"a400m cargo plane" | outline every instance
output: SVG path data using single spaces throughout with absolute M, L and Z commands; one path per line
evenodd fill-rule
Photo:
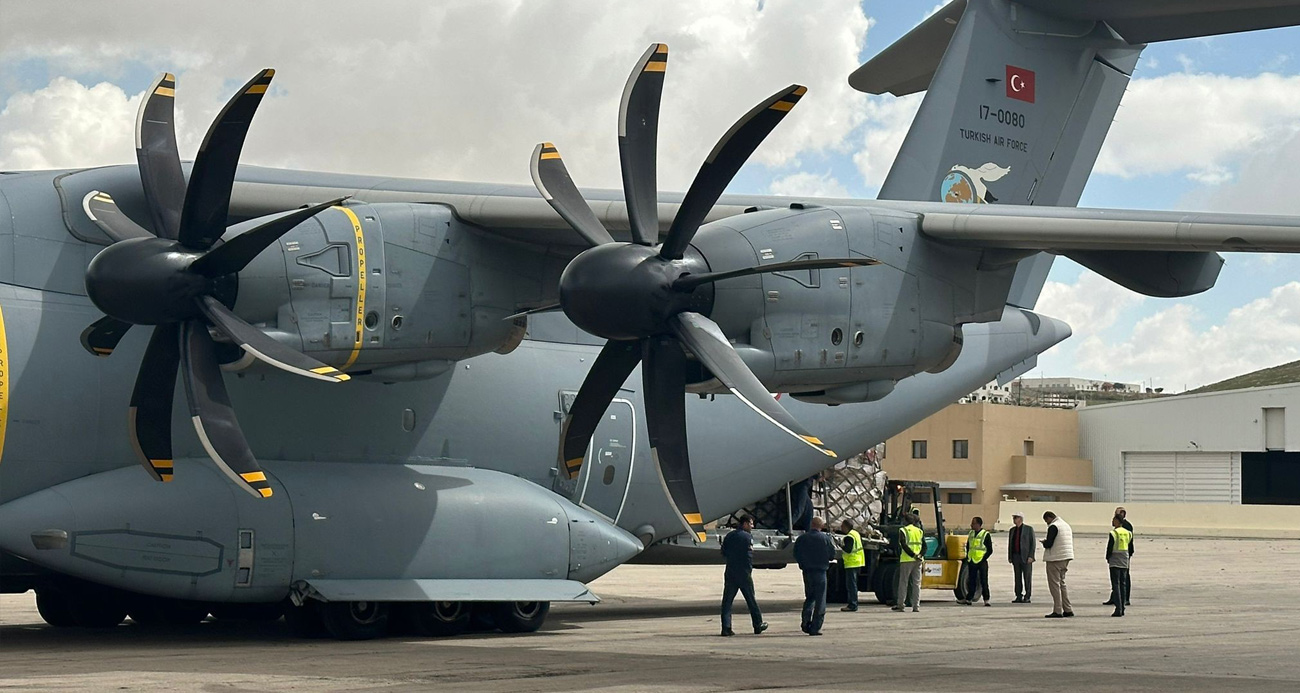
M 618 132 L 624 190 L 578 192 L 553 144 L 538 145 L 531 162 L 536 189 L 236 167 L 244 136 L 273 72 L 259 72 L 218 114 L 192 164 L 180 161 L 172 123 L 175 79 L 165 74 L 153 86 L 136 120 L 138 166 L 4 173 L 0 183 L 0 592 L 36 591 L 41 615 L 55 626 L 194 621 L 206 615 L 278 616 L 282 608 L 299 630 L 358 639 L 383 635 L 391 614 L 425 634 L 459 633 L 475 610 L 505 631 L 536 630 L 554 601 L 594 601 L 584 584 L 628 560 L 671 561 L 665 542 L 690 544 L 709 520 L 721 517 L 895 433 L 991 379 L 1015 377 L 1070 332 L 1066 324 L 1031 311 L 1055 253 L 1065 255 L 1131 289 L 1152 296 L 1185 296 L 1211 288 L 1223 263 L 1218 251 L 1300 252 L 1300 218 L 1074 209 L 1143 46 L 1148 42 L 1300 24 L 1300 2 L 1292 0 L 955 0 L 849 76 L 851 85 L 871 93 L 929 91 L 876 202 L 721 195 L 734 173 L 803 95 L 802 86 L 784 88 L 743 116 L 717 143 L 685 196 L 656 192 L 657 115 L 669 50 L 658 43 L 642 54 L 623 91 Z

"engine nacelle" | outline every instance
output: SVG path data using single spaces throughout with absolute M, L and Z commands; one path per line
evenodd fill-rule
M 540 290 L 501 266 L 502 252 L 475 233 L 444 205 L 395 204 L 353 204 L 326 210 L 286 234 L 275 248 L 264 252 L 240 274 L 236 312 L 272 336 L 324 362 L 347 369 L 352 374 L 390 381 L 431 378 L 445 371 L 452 362 L 517 345 L 524 329 L 523 323 L 503 319 L 514 313 L 521 280 L 533 293 Z M 235 369 L 253 363 L 248 359 L 234 364 Z
M 915 216 L 876 209 L 793 206 L 789 208 L 758 211 L 710 223 L 701 229 L 694 242 L 715 272 L 767 263 L 817 258 L 870 257 L 881 263 L 873 266 L 767 273 L 716 283 L 712 319 L 721 326 L 749 367 L 771 390 L 795 393 L 802 399 L 833 404 L 876 400 L 887 395 L 897 380 L 931 369 L 946 368 L 959 352 L 954 281 L 949 277 L 918 271 L 916 267 L 942 267 L 942 261 L 916 263 L 917 253 L 943 253 L 917 234 Z M 703 392 L 720 390 L 707 380 L 692 389 Z M 963 258 L 964 266 L 973 266 L 969 258 Z

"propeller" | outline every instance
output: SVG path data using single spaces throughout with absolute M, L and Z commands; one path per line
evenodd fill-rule
M 697 289 L 725 279 L 760 273 L 878 264 L 870 258 L 815 259 L 771 264 L 724 272 L 710 272 L 704 257 L 690 244 L 711 209 L 744 162 L 806 92 L 805 86 L 791 85 L 758 104 L 731 127 L 708 155 L 691 185 L 661 246 L 652 245 L 659 237 L 656 179 L 656 147 L 659 104 L 668 53 L 666 44 L 653 44 L 638 62 L 627 83 L 620 106 L 619 151 L 633 243 L 616 243 L 577 189 L 553 143 L 538 144 L 531 163 L 533 181 L 545 200 L 591 245 L 567 265 L 560 278 L 560 308 L 578 327 L 608 340 L 590 370 L 561 426 L 560 466 L 571 479 L 580 472 L 592 434 L 621 385 L 641 362 L 651 454 L 666 492 L 688 531 L 703 542 L 703 522 L 691 474 L 686 432 L 685 403 L 688 352 L 752 410 L 804 444 L 831 458 L 837 455 L 804 428 L 771 396 L 728 341 L 719 326 L 707 317 L 712 307 L 712 292 Z M 555 309 L 549 305 L 529 312 Z
M 182 374 L 190 415 L 205 451 L 227 476 L 256 498 L 271 497 L 272 489 L 247 444 L 234 413 L 220 371 L 213 332 L 269 364 L 295 374 L 332 382 L 349 380 L 346 374 L 278 342 L 231 312 L 236 290 L 236 275 L 258 255 L 296 225 L 330 207 L 340 204 L 345 198 L 244 222 L 229 229 L 239 233 L 222 244 L 236 169 L 249 124 L 275 72 L 269 69 L 260 71 L 223 108 L 205 135 L 186 185 L 178 153 L 173 120 L 175 79 L 169 72 L 154 82 L 138 113 L 136 130 L 137 158 L 153 231 L 147 231 L 122 212 L 108 193 L 93 190 L 82 200 L 85 213 L 114 241 L 91 261 L 86 272 L 87 295 L 107 315 L 81 333 L 82 345 L 95 356 L 108 356 L 132 325 L 154 325 L 130 400 L 129 427 L 131 442 L 147 472 L 157 481 L 170 481 L 173 475 L 171 428 L 173 398 L 178 373 Z

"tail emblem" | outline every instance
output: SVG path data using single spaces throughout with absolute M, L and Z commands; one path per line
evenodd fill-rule
M 997 198 L 988 191 L 987 184 L 998 181 L 1010 172 L 1011 168 L 989 162 L 976 169 L 958 165 L 953 166 L 940 184 L 940 200 L 946 202 L 983 204 L 997 202 Z

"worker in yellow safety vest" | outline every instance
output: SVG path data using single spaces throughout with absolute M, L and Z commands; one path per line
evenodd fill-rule
M 1131 557 L 1133 553 L 1133 533 L 1123 526 L 1124 518 L 1117 513 L 1113 518 L 1106 554 L 1111 579 L 1111 602 L 1116 606 L 1112 616 L 1121 617 L 1125 615 L 1127 603 L 1123 596 L 1126 594 Z
M 924 531 L 919 527 L 920 520 L 918 515 L 909 515 L 904 518 L 904 523 L 899 532 L 899 548 L 898 579 L 894 611 L 903 611 L 909 601 L 913 612 L 919 612 L 920 590 L 923 565 L 923 547 Z
M 982 517 L 972 517 L 966 545 L 966 590 L 964 599 L 959 599 L 959 603 L 970 606 L 977 596 L 981 596 L 986 607 L 991 606 L 988 575 L 988 559 L 993 553 L 993 546 L 990 533 L 983 528 Z
M 841 561 L 845 571 L 846 605 L 840 609 L 845 612 L 858 611 L 858 580 L 861 568 L 865 565 L 865 551 L 860 534 L 854 527 L 852 519 L 844 519 L 841 524 L 840 531 L 844 536 L 841 547 L 842 552 Z

